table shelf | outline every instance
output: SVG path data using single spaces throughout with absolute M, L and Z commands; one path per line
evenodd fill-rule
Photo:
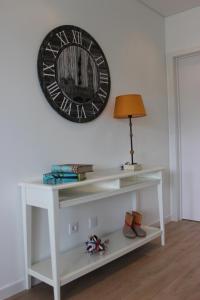
M 155 186 L 159 183 L 160 179 L 154 179 L 142 177 L 132 178 L 127 178 L 119 180 L 119 185 L 113 188 L 111 180 L 110 187 L 107 183 L 106 187 L 101 185 L 95 184 L 85 185 L 80 187 L 65 189 L 67 190 L 61 190 L 59 194 L 60 208 L 62 208 L 90 202 L 118 195 L 143 189 L 148 187 Z
M 102 241 L 109 239 L 108 249 L 105 254 L 101 255 L 99 254 L 95 254 L 91 255 L 86 252 L 84 245 L 79 246 L 64 253 L 60 255 L 61 275 L 60 280 L 61 286 L 73 280 L 78 277 L 82 276 L 126 254 L 135 249 L 160 236 L 162 231 L 158 228 L 145 226 L 143 228 L 147 234 L 145 238 L 128 239 L 122 234 L 122 230 L 117 231 L 106 236 L 102 238 Z M 29 271 L 29 274 L 51 285 L 53 285 L 53 280 L 51 266 L 51 260 L 50 258 L 39 262 L 33 265 Z

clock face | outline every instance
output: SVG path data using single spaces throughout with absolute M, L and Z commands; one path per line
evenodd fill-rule
M 100 115 L 106 106 L 109 97 L 110 89 L 110 77 L 109 68 L 105 57 L 98 43 L 85 31 L 77 27 L 69 25 L 65 25 L 56 28 L 47 35 L 43 41 L 38 54 L 38 72 L 40 84 L 45 96 L 52 107 L 62 116 L 71 121 L 80 123 L 92 121 Z

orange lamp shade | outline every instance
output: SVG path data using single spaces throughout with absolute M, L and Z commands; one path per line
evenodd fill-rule
M 141 95 L 135 94 L 128 94 L 130 95 L 125 95 L 117 96 L 116 99 L 114 111 L 114 118 L 128 118 L 129 116 L 133 117 L 133 118 L 146 116 L 146 113 L 145 109 Z

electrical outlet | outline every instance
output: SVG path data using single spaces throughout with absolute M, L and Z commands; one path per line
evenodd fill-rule
M 69 235 L 76 233 L 79 231 L 79 222 L 78 221 L 76 222 L 70 223 L 69 226 Z
M 89 229 L 93 229 L 93 228 L 97 227 L 98 223 L 98 221 L 97 216 L 93 216 L 95 217 L 90 217 L 88 220 L 88 225 Z

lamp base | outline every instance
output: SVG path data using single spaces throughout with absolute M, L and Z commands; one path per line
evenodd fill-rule
M 132 164 L 128 163 L 126 163 L 122 165 L 122 169 L 125 170 L 130 170 L 137 171 L 142 170 L 142 165 L 137 163 Z

